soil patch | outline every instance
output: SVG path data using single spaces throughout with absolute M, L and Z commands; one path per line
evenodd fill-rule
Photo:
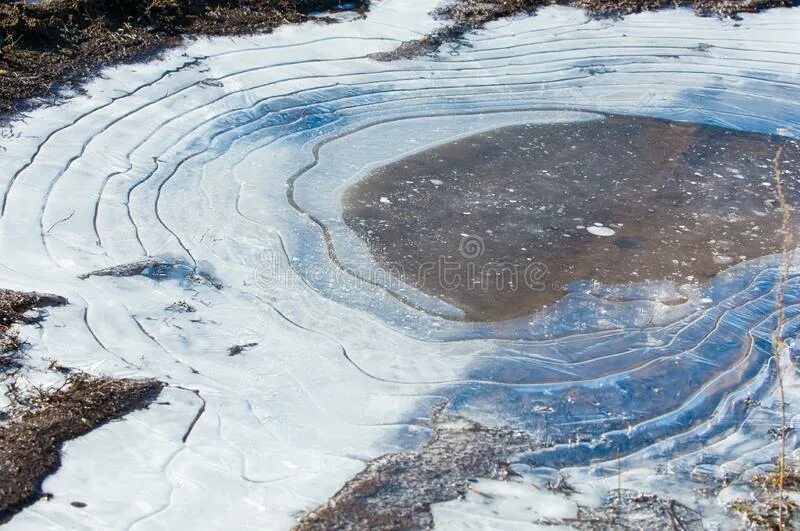
M 481 492 L 481 479 L 520 481 L 522 477 L 508 461 L 516 454 L 530 450 L 539 445 L 524 433 L 507 428 L 491 428 L 460 418 L 434 413 L 431 424 L 435 432 L 434 438 L 415 453 L 395 454 L 378 457 L 367 464 L 366 468 L 352 479 L 324 505 L 301 518 L 294 531 L 319 531 L 331 529 L 363 529 L 400 530 L 435 528 L 430 504 L 465 498 L 473 491 L 490 503 L 492 497 Z M 625 489 L 611 493 L 597 509 L 578 506 L 577 518 L 539 522 L 548 525 L 564 525 L 584 530 L 624 529 L 685 530 L 704 529 L 699 514 L 676 501 Z M 578 490 L 557 473 L 557 477 L 542 487 L 568 498 Z
M 12 115 L 39 103 L 25 100 L 34 97 L 57 99 L 57 88 L 67 85 L 76 90 L 77 84 L 100 67 L 123 61 L 141 59 L 166 47 L 179 44 L 183 34 L 224 35 L 266 32 L 282 24 L 307 21 L 309 13 L 339 7 L 339 0 L 44 0 L 34 3 L 0 1 L 0 124 Z M 357 6 L 362 7 L 366 2 L 354 2 Z
M 323 506 L 302 518 L 296 527 L 296 531 L 339 529 L 426 529 L 434 527 L 430 504 L 455 499 L 467 493 L 471 481 L 478 477 L 504 479 L 511 472 L 507 461 L 511 455 L 533 449 L 535 443 L 523 432 L 499 428 L 490 428 L 459 418 L 445 417 L 435 414 L 431 422 L 436 436 L 418 452 L 386 455 L 371 461 L 364 470 L 351 480 Z
M 42 391 L 28 400 L 31 407 L 0 426 L 0 523 L 9 519 L 23 507 L 32 503 L 42 496 L 41 485 L 45 477 L 55 471 L 60 465 L 60 450 L 64 442 L 80 436 L 108 422 L 147 405 L 157 397 L 163 387 L 162 383 L 152 380 L 118 380 L 79 373 L 72 373 L 67 376 L 66 383 L 60 388 Z

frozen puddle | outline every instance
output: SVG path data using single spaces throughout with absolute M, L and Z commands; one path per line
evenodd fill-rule
M 678 498 L 712 521 L 726 521 L 715 496 L 695 496 L 710 475 L 734 483 L 774 461 L 778 426 L 772 342 L 779 261 L 773 163 L 779 145 L 787 198 L 797 200 L 797 138 L 800 134 L 800 9 L 776 9 L 735 22 L 701 18 L 682 10 L 636 15 L 620 21 L 588 21 L 580 11 L 553 6 L 535 16 L 499 21 L 468 39 L 472 45 L 415 60 L 381 63 L 369 58 L 433 28 L 429 2 L 394 0 L 376 3 L 366 19 L 331 25 L 289 26 L 264 36 L 194 41 L 158 62 L 111 69 L 82 95 L 54 108 L 36 110 L 2 135 L 0 179 L 0 286 L 60 294 L 72 304 L 55 311 L 42 329 L 28 329 L 33 365 L 53 356 L 65 365 L 116 376 L 153 376 L 170 384 L 156 405 L 66 445 L 62 468 L 43 485 L 54 499 L 35 503 L 12 520 L 10 528 L 221 528 L 234 518 L 254 528 L 284 529 L 327 500 L 377 456 L 416 449 L 431 436 L 430 412 L 435 405 L 485 425 L 518 428 L 537 445 L 512 463 L 529 482 L 558 467 L 584 488 L 580 504 L 615 488 L 620 465 L 626 487 Z M 419 282 L 416 266 L 440 255 L 457 263 L 536 263 L 534 281 L 549 283 L 548 290 L 502 290 L 494 297 L 463 287 L 446 291 Z M 466 497 L 472 524 L 496 509 L 528 522 L 575 514 L 570 499 L 537 516 L 517 511 L 519 504 L 549 504 L 551 497 L 485 483 L 499 504 L 489 509 Z M 800 327 L 800 276 L 793 266 L 787 286 L 785 336 L 793 346 Z M 798 389 L 792 370 L 787 379 L 790 423 L 795 423 Z M 458 528 L 458 510 L 434 507 L 434 517 Z

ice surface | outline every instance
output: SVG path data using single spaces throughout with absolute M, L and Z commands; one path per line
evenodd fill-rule
M 557 7 L 542 9 L 536 17 L 500 21 L 469 38 L 472 45 L 434 57 L 383 63 L 366 58 L 432 28 L 429 1 L 395 0 L 377 3 L 366 19 L 331 25 L 286 26 L 267 36 L 195 40 L 154 63 L 113 68 L 89 86 L 87 96 L 31 112 L 0 149 L 0 285 L 56 293 L 71 300 L 45 323 L 34 357 L 55 356 L 65 365 L 116 376 L 153 376 L 172 384 L 161 403 L 67 445 L 63 468 L 44 483 L 55 499 L 36 503 L 13 519 L 10 528 L 223 528 L 235 518 L 241 527 L 286 529 L 299 514 L 325 501 L 369 459 L 386 452 L 413 449 L 430 434 L 425 421 L 431 407 L 449 398 L 450 410 L 490 424 L 516 424 L 556 444 L 523 459 L 524 463 L 576 466 L 625 454 L 631 482 L 658 487 L 632 471 L 665 464 L 686 477 L 702 463 L 743 473 L 775 455 L 766 427 L 776 427 L 771 337 L 775 324 L 776 256 L 747 261 L 704 283 L 603 286 L 574 293 L 542 312 L 510 323 L 469 323 L 456 307 L 397 282 L 389 294 L 368 250 L 341 219 L 341 197 L 347 187 L 374 168 L 455 139 L 504 126 L 597 119 L 597 113 L 634 114 L 793 137 L 800 135 L 800 87 L 797 73 L 800 11 L 777 9 L 736 22 L 697 17 L 685 10 L 641 14 L 618 21 L 588 21 L 580 11 Z M 92 272 L 149 258 L 177 265 L 167 275 L 83 276 Z M 800 277 L 792 271 L 784 336 L 794 339 L 800 326 Z M 612 468 L 597 464 L 570 469 L 572 476 L 603 489 Z M 230 346 L 257 343 L 239 355 L 227 356 Z M 349 250 L 339 262 L 330 245 Z M 519 494 L 501 491 L 507 507 Z M 82 510 L 68 505 L 74 499 L 89 504 Z M 183 301 L 196 312 L 175 312 Z

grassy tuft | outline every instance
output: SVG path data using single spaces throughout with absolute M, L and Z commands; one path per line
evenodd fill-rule
M 20 509 L 41 497 L 41 484 L 45 477 L 56 470 L 60 464 L 60 448 L 64 442 L 85 434 L 97 427 L 147 405 L 157 397 L 163 387 L 162 383 L 152 380 L 127 380 L 93 376 L 77 372 L 68 374 L 64 384 L 56 388 L 38 389 L 31 393 L 26 401 L 29 406 L 0 427 L 0 522 L 7 520 Z

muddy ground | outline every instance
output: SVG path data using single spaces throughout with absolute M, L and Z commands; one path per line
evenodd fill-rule
M 433 518 L 429 504 L 455 499 L 466 494 L 472 481 L 479 477 L 505 479 L 510 472 L 507 461 L 514 454 L 532 450 L 535 442 L 524 432 L 507 429 L 493 429 L 459 418 L 449 418 L 434 411 L 430 422 L 436 436 L 417 452 L 386 455 L 371 461 L 364 470 L 347 483 L 329 502 L 302 518 L 295 530 L 300 531 L 335 529 L 427 529 L 433 527 Z
M 370 529 L 391 530 L 417 530 L 435 528 L 430 504 L 465 498 L 472 492 L 490 501 L 492 497 L 481 492 L 481 479 L 521 481 L 522 477 L 509 462 L 516 454 L 530 450 L 539 445 L 525 433 L 508 428 L 490 428 L 459 417 L 445 416 L 434 410 L 431 420 L 434 437 L 417 452 L 385 455 L 373 460 L 325 504 L 301 518 L 293 531 L 354 530 Z M 629 530 L 645 529 L 658 530 L 702 530 L 704 525 L 700 514 L 677 501 L 625 489 L 611 493 L 596 509 L 578 505 L 578 517 L 566 520 L 540 521 L 545 526 L 564 527 L 593 531 L 610 529 Z M 570 498 L 580 487 L 570 485 L 562 475 L 543 486 L 548 490 Z
M 21 361 L 25 356 L 26 343 L 16 332 L 18 324 L 35 324 L 46 317 L 46 307 L 66 305 L 67 300 L 55 295 L 19 292 L 0 288 L 0 385 L 10 405 L 0 411 L 0 525 L 8 520 L 23 507 L 42 497 L 41 487 L 43 480 L 60 466 L 60 450 L 64 442 L 80 436 L 108 422 L 147 405 L 157 397 L 163 386 L 161 382 L 150 380 L 134 380 L 114 379 L 81 373 L 53 363 L 49 369 L 63 375 L 62 384 L 52 388 L 22 389 L 17 378 L 25 369 Z
M 92 376 L 81 373 L 75 373 L 68 376 L 64 385 L 54 389 L 43 390 L 25 398 L 24 412 L 14 416 L 0 427 L 0 523 L 9 519 L 23 507 L 47 495 L 41 492 L 42 481 L 60 466 L 60 450 L 64 442 L 83 435 L 108 422 L 147 405 L 157 397 L 163 387 L 162 383 L 152 380 L 123 380 Z
M 267 32 L 282 24 L 307 21 L 311 12 L 335 8 L 341 3 L 337 0 L 44 0 L 38 3 L 13 2 L 0 0 L 0 123 L 15 112 L 23 111 L 41 102 L 27 100 L 34 97 L 55 101 L 59 88 L 79 88 L 79 82 L 102 66 L 152 56 L 165 48 L 179 44 L 185 34 L 208 35 L 225 35 Z

